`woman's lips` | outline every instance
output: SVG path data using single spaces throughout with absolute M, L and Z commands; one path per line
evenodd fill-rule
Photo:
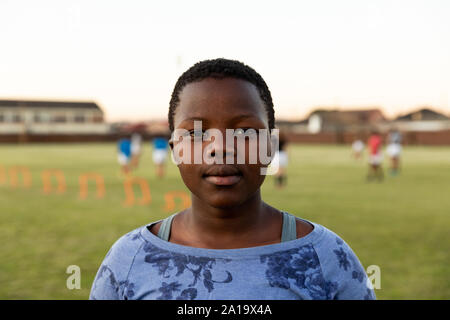
M 224 186 L 233 185 L 237 183 L 241 180 L 242 176 L 238 175 L 222 176 L 216 176 L 210 175 L 205 177 L 206 178 L 204 179 L 213 184 L 218 185 Z

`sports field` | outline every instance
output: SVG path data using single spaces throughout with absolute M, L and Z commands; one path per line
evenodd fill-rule
M 93 279 L 102 260 L 111 245 L 122 235 L 142 225 L 169 215 L 172 211 L 166 209 L 165 194 L 174 191 L 187 191 L 180 178 L 176 167 L 170 162 L 167 178 L 158 180 L 154 173 L 149 142 L 144 148 L 141 165 L 134 175 L 144 178 L 150 189 L 150 202 L 139 204 L 141 192 L 135 185 L 136 202 L 127 204 L 125 190 L 116 159 L 116 145 L 110 144 L 21 145 L 0 145 L 0 299 L 87 299 Z M 383 183 L 365 183 L 366 160 L 357 161 L 350 158 L 350 146 L 289 146 L 290 162 L 287 188 L 281 191 L 274 188 L 273 177 L 267 177 L 262 189 L 263 199 L 271 205 L 323 225 L 337 233 L 353 248 L 364 266 L 379 265 L 381 272 L 381 289 L 376 290 L 378 299 L 450 299 L 450 147 L 406 147 L 403 154 L 403 170 L 398 177 L 387 176 Z M 92 172 L 99 174 L 104 180 L 104 195 L 97 199 L 94 182 L 90 182 L 87 196 L 80 194 L 79 175 Z M 68 290 L 66 286 L 66 267 L 77 264 L 81 269 L 81 289 Z M 63 174 L 65 184 L 58 186 L 58 179 L 49 175 L 52 186 L 43 186 L 47 178 L 43 171 L 56 168 Z M 29 177 L 14 179 L 14 167 L 19 172 L 29 172 Z

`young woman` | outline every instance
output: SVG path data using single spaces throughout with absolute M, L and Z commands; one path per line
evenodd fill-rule
M 262 200 L 260 189 L 265 177 L 260 170 L 268 164 L 250 163 L 247 156 L 244 164 L 179 163 L 178 166 L 182 179 L 191 192 L 192 205 L 188 209 L 178 212 L 167 218 L 141 227 L 121 237 L 108 252 L 97 274 L 91 290 L 90 299 L 341 299 L 375 299 L 374 294 L 364 269 L 351 248 L 337 235 L 319 224 L 302 219 L 271 206 Z M 199 137 L 203 146 L 210 144 L 208 139 L 202 140 L 203 131 L 197 133 L 194 121 L 202 121 L 202 129 L 217 129 L 226 137 L 226 128 L 238 131 L 266 129 L 274 129 L 274 110 L 270 91 L 261 76 L 251 68 L 237 61 L 222 59 L 200 61 L 184 73 L 177 81 L 171 99 L 169 113 L 169 123 L 171 131 L 184 130 L 194 137 Z M 215 146 L 208 151 L 210 156 L 235 156 L 235 150 L 226 143 L 224 147 Z M 170 146 L 174 150 L 180 141 L 170 140 Z

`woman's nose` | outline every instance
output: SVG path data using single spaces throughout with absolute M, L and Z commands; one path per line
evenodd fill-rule
M 234 162 L 235 150 L 234 141 L 227 141 L 225 134 L 221 133 L 220 136 L 217 132 L 211 139 L 209 143 L 206 147 L 205 154 L 207 160 L 216 159 L 220 164 L 225 162 L 220 162 L 225 160 L 228 164 L 232 159 Z M 227 157 L 230 160 L 226 161 Z

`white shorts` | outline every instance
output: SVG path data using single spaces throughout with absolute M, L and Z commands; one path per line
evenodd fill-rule
M 120 165 L 124 165 L 128 164 L 128 163 L 130 159 L 131 158 L 127 157 L 124 153 L 119 153 L 118 156 L 118 161 Z
M 155 149 L 153 152 L 153 162 L 156 164 L 162 164 L 165 162 L 167 155 L 167 150 L 165 149 Z
M 131 153 L 134 154 L 140 154 L 141 149 L 141 145 L 139 144 L 133 144 L 132 142 L 131 147 Z
M 389 144 L 386 151 L 390 157 L 394 158 L 395 157 L 399 157 L 402 149 L 400 144 L 396 143 L 393 143 Z
M 369 164 L 374 165 L 380 165 L 383 161 L 383 154 L 380 152 L 376 154 L 370 154 L 369 157 Z
M 284 151 L 277 151 L 276 153 L 275 151 L 274 159 L 273 157 L 272 163 L 276 164 L 278 161 L 278 165 L 280 168 L 284 168 L 287 167 L 288 163 L 288 157 L 286 152 Z
M 353 147 L 354 152 L 358 152 L 359 153 L 363 151 L 364 149 L 364 143 L 360 142 L 362 141 L 357 141 L 352 144 L 352 149 Z

